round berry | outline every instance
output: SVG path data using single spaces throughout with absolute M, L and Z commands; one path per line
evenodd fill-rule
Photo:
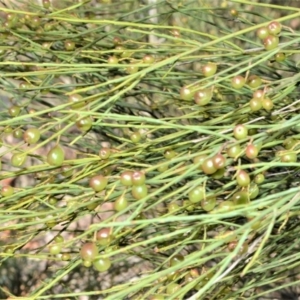
M 143 173 L 145 172 L 138 171 L 134 171 L 131 176 L 132 180 L 132 184 L 138 186 L 145 184 L 146 178 L 145 174 Z
M 146 185 L 144 184 L 142 185 L 134 185 L 132 188 L 132 193 L 133 199 L 134 197 L 137 201 L 138 200 L 142 199 L 148 195 L 148 189 Z
M 180 254 L 176 254 L 178 255 L 174 255 L 170 260 L 170 266 L 174 266 L 184 261 L 184 256 Z
M 105 176 L 101 175 L 97 175 L 93 177 L 92 177 L 89 182 L 89 186 L 96 192 L 99 192 L 105 189 L 108 183 L 108 179 Z
M 261 104 L 262 102 L 262 107 L 267 111 L 268 111 L 272 110 L 274 106 L 273 101 L 269 98 L 264 98 L 263 100 L 262 98 Z
M 13 117 L 14 117 L 18 116 L 21 110 L 21 108 L 19 106 L 15 105 L 14 105 L 10 107 L 8 111 L 9 115 Z
M 247 172 L 243 170 L 239 170 L 237 173 L 236 179 L 239 186 L 244 187 L 248 186 L 250 183 L 250 177 L 248 173 Z
M 270 34 L 274 35 L 278 35 L 281 32 L 282 26 L 279 22 L 275 21 L 271 21 L 273 22 L 269 23 L 267 27 Z
M 217 70 L 217 65 L 214 63 L 210 62 L 208 63 L 202 67 L 202 72 L 205 77 L 209 77 L 215 75 L 215 74 Z
M 143 58 L 143 63 L 149 64 L 153 64 L 155 60 L 155 58 L 153 56 L 148 54 L 149 55 L 145 55 Z
M 210 198 L 203 199 L 201 202 L 201 208 L 205 211 L 211 211 L 215 208 L 216 204 L 216 198 L 214 197 L 208 197 Z
M 63 148 L 58 145 L 56 145 L 48 152 L 47 157 L 47 161 L 49 165 L 56 166 L 61 166 L 63 163 L 65 158 L 65 154 Z
M 246 126 L 242 124 L 237 124 L 239 125 L 236 125 L 233 132 L 234 132 L 234 137 L 238 140 L 245 139 L 248 135 L 248 130 Z
M 276 53 L 274 59 L 275 57 L 276 62 L 281 62 L 285 61 L 286 57 L 287 56 L 283 53 L 281 52 L 277 52 L 279 53 Z
M 99 157 L 104 160 L 109 158 L 111 153 L 111 152 L 110 148 L 104 147 L 100 149 L 99 152 Z
M 232 196 L 231 201 L 233 201 L 234 205 L 244 205 L 249 203 L 249 200 L 247 192 L 241 191 L 236 193 Z
M 72 41 L 68 40 L 64 42 L 64 44 L 65 50 L 69 51 L 73 51 L 75 48 L 75 43 Z
M 87 243 L 83 244 L 80 250 L 80 255 L 82 259 L 82 260 L 87 261 L 93 261 L 98 255 L 99 254 L 98 249 L 95 243 L 89 242 L 85 242 Z
M 73 94 L 69 96 L 69 103 L 73 104 L 71 106 L 72 109 L 79 109 L 85 106 L 85 102 L 81 100 L 84 98 L 79 94 Z
M 49 249 L 49 253 L 53 255 L 56 255 L 60 253 L 62 248 L 62 246 L 60 245 L 54 244 L 50 246 Z
M 256 98 L 252 98 L 249 103 L 250 108 L 252 112 L 259 111 L 262 107 L 262 100 Z
M 88 117 L 85 117 L 77 121 L 76 124 L 77 128 L 80 129 L 80 130 L 85 132 L 91 129 L 93 121 L 91 117 L 90 116 L 86 116 Z
M 247 82 L 249 86 L 249 87 L 253 88 L 257 88 L 261 86 L 262 82 L 262 79 L 258 76 L 254 75 L 250 75 L 247 81 Z
M 122 185 L 126 186 L 130 186 L 133 185 L 132 174 L 134 173 L 130 171 L 125 171 L 121 174 L 120 179 L 120 181 Z
M 228 150 L 226 151 L 228 156 L 232 158 L 234 158 L 238 157 L 241 153 L 242 149 L 241 151 L 241 146 L 238 144 L 234 145 L 233 145 L 226 149 Z
M 1 189 L 1 195 L 4 197 L 8 197 L 12 195 L 13 195 L 14 191 L 14 188 L 12 186 L 8 185 L 7 186 L 3 186 Z
M 225 167 L 226 163 L 226 158 L 221 154 L 217 154 L 212 158 L 213 160 L 213 164 L 216 169 L 220 169 Z
M 204 199 L 205 195 L 205 191 L 203 187 L 201 186 L 199 186 L 194 188 L 189 192 L 188 197 L 189 197 L 189 201 L 192 203 L 196 203 L 199 202 Z
M 40 130 L 36 128 L 28 128 L 24 133 L 23 137 L 24 141 L 28 144 L 34 144 L 38 142 L 40 138 Z
M 261 173 L 257 174 L 254 178 L 254 182 L 257 184 L 262 184 L 264 182 L 265 178 L 264 174 Z
M 119 212 L 125 210 L 128 206 L 128 202 L 125 196 L 126 195 L 123 195 L 119 197 L 114 203 L 114 210 Z
M 279 43 L 279 38 L 276 36 L 270 35 L 264 39 L 263 42 L 264 46 L 266 50 L 272 50 L 278 47 Z
M 195 103 L 199 105 L 199 106 L 203 106 L 207 104 L 211 101 L 212 97 L 212 93 L 211 89 L 201 89 L 196 92 L 194 96 Z
M 201 168 L 204 173 L 209 175 L 215 173 L 217 170 L 217 168 L 215 167 L 213 158 L 208 158 L 204 160 L 201 166 Z
M 94 269 L 100 272 L 104 272 L 108 270 L 111 266 L 111 262 L 109 258 L 97 258 L 99 259 L 93 260 L 93 265 Z
M 116 56 L 110 56 L 107 61 L 108 64 L 114 64 L 112 65 L 118 64 L 119 60 Z
M 111 230 L 110 228 L 101 228 L 96 234 L 96 239 L 98 243 L 99 244 L 103 246 L 109 245 L 112 239 Z
M 234 77 L 233 77 L 231 81 L 231 84 L 234 89 L 240 89 L 244 86 L 246 81 L 245 78 L 239 75 Z
M 270 33 L 267 27 L 262 27 L 258 29 L 256 33 L 257 37 L 262 40 L 268 37 Z
M 253 159 L 256 158 L 259 152 L 259 148 L 256 146 L 252 144 L 248 144 L 246 148 L 246 155 L 249 159 Z
M 139 143 L 141 141 L 141 137 L 142 137 L 140 133 L 141 132 L 136 131 L 138 132 L 133 132 L 130 136 L 131 141 L 134 143 Z
M 131 65 L 126 68 L 127 73 L 130 74 L 134 74 L 138 72 L 139 70 L 138 66 L 133 64 Z
M 27 156 L 26 154 L 20 153 L 16 153 L 12 155 L 11 160 L 11 165 L 15 167 L 21 167 L 25 164 Z
M 180 99 L 188 101 L 192 100 L 194 96 L 194 92 L 189 88 L 185 86 L 181 88 L 180 93 Z

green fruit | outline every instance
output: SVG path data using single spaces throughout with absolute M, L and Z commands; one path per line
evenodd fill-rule
M 264 175 L 260 173 L 261 174 L 257 174 L 254 179 L 254 182 L 257 184 L 262 184 L 264 182 L 265 178 L 265 176 Z
M 126 68 L 127 73 L 130 74 L 134 74 L 138 72 L 139 70 L 138 66 L 133 64 L 131 65 Z
M 89 242 L 85 242 L 87 243 L 83 244 L 80 250 L 80 255 L 82 259 L 82 260 L 87 261 L 93 261 L 98 255 L 99 254 L 98 249 L 95 243 Z
M 134 197 L 137 201 L 138 200 L 142 199 L 148 195 L 148 189 L 146 185 L 144 184 L 142 185 L 134 185 L 132 188 L 132 193 L 133 199 Z
M 233 201 L 227 200 L 226 201 L 222 201 L 219 205 L 217 210 L 220 211 L 218 210 L 226 212 L 231 211 L 234 209 L 234 205 Z
M 169 203 L 167 206 L 169 214 L 170 213 L 175 213 L 180 210 L 178 209 L 180 208 L 178 204 L 176 203 Z
M 73 41 L 67 40 L 64 42 L 64 46 L 66 51 L 73 51 L 75 48 L 75 43 Z
M 247 192 L 241 191 L 236 193 L 232 196 L 231 200 L 234 204 L 235 205 L 244 205 L 249 203 L 249 200 Z
M 251 183 L 249 189 L 249 196 L 251 200 L 256 198 L 258 196 L 259 192 L 259 188 L 257 184 L 253 183 Z
M 132 177 L 133 172 L 129 171 L 124 171 L 121 175 L 120 177 L 120 181 L 122 185 L 127 186 L 131 186 L 133 184 Z
M 262 107 L 267 111 L 273 110 L 272 109 L 274 106 L 273 101 L 269 98 L 264 98 L 263 100 L 262 98 L 261 104 L 262 102 Z
M 180 254 L 176 254 L 178 255 L 174 255 L 170 260 L 170 266 L 174 266 L 184 261 L 184 256 Z
M 22 153 L 16 153 L 12 155 L 11 160 L 11 165 L 15 167 L 21 167 L 25 164 L 27 156 L 26 154 Z
M 128 202 L 125 196 L 126 195 L 123 195 L 119 197 L 114 203 L 114 210 L 118 211 L 119 212 L 125 210 L 128 206 Z
M 231 81 L 231 84 L 234 89 L 240 89 L 244 86 L 246 81 L 245 78 L 239 75 L 234 77 L 233 77 Z
M 282 26 L 279 22 L 275 21 L 273 21 L 269 23 L 267 27 L 270 34 L 274 35 L 278 35 L 281 32 Z
M 262 27 L 258 29 L 256 33 L 257 37 L 262 40 L 268 37 L 270 33 L 267 27 Z
M 262 81 L 260 77 L 255 75 L 250 75 L 247 81 L 247 82 L 249 86 L 249 87 L 254 88 L 258 88 L 260 85 L 261 87 Z
M 287 56 L 283 53 L 281 52 L 277 52 L 279 53 L 276 53 L 274 59 L 275 57 L 276 62 L 281 62 L 285 61 L 286 57 Z
M 83 260 L 82 264 L 84 264 L 82 265 L 88 268 L 92 266 L 92 261 L 90 260 Z
M 234 135 L 234 137 L 238 140 L 245 139 L 248 135 L 248 130 L 246 126 L 242 124 L 238 124 L 240 125 L 236 125 L 233 131 Z
M 181 88 L 180 93 L 180 98 L 181 100 L 190 101 L 193 99 L 194 95 L 194 93 L 191 88 L 189 88 L 185 86 Z
M 221 169 L 225 167 L 226 163 L 226 159 L 223 155 L 219 153 L 220 154 L 216 154 L 212 159 L 213 159 L 213 164 L 216 169 Z
M 108 59 L 107 63 L 110 64 L 118 64 L 119 60 L 116 56 L 110 56 Z
M 214 197 L 208 197 L 210 198 L 203 199 L 201 202 L 201 206 L 204 211 L 211 211 L 215 208 L 216 204 L 216 198 Z
M 72 104 L 71 107 L 73 109 L 79 109 L 85 106 L 85 102 L 81 100 L 84 98 L 81 95 L 77 94 L 73 94 L 69 96 L 69 100 L 67 101 Z
M 234 158 L 238 157 L 241 153 L 242 149 L 241 151 L 241 146 L 238 144 L 230 146 L 227 150 L 227 155 L 232 158 Z
M 264 46 L 266 50 L 272 50 L 278 47 L 279 43 L 279 39 L 278 37 L 273 35 L 270 35 L 264 39 L 263 42 Z
M 142 137 L 140 133 L 139 132 L 135 132 L 131 134 L 130 137 L 131 141 L 134 143 L 139 143 L 141 141 L 141 137 Z
M 100 149 L 99 153 L 99 157 L 104 160 L 109 158 L 111 153 L 111 152 L 110 148 L 104 147 Z
M 252 144 L 248 144 L 246 148 L 246 155 L 249 159 L 253 159 L 257 157 L 259 152 L 259 148 L 256 146 Z
M 250 108 L 252 112 L 254 112 L 259 111 L 262 107 L 262 101 L 261 99 L 253 98 L 252 98 L 249 103 Z
M 204 199 L 205 195 L 205 191 L 204 187 L 200 186 L 194 188 L 189 192 L 188 196 L 191 203 L 195 203 L 199 202 Z
M 23 135 L 23 131 L 22 130 L 18 128 L 19 129 L 14 130 L 13 135 L 14 137 L 20 139 Z
M 151 55 L 145 55 L 143 58 L 143 63 L 149 64 L 153 64 L 155 60 L 155 58 Z
M 99 259 L 93 260 L 93 265 L 94 269 L 100 272 L 104 272 L 108 270 L 111 266 L 111 262 L 109 258 L 97 258 Z
M 76 124 L 77 128 L 84 132 L 85 132 L 91 129 L 93 122 L 92 118 L 89 116 L 82 118 L 76 122 Z
M 217 170 L 217 168 L 215 167 L 213 158 L 208 158 L 204 160 L 201 166 L 201 168 L 204 173 L 209 175 L 215 173 Z
M 3 186 L 1 189 L 1 195 L 4 197 L 9 197 L 9 196 L 13 195 L 14 191 L 14 188 L 12 186 L 8 185 L 9 186 Z
M 172 295 L 178 291 L 181 287 L 179 284 L 174 283 L 170 283 L 167 287 L 166 292 L 168 295 Z
M 164 153 L 164 157 L 167 159 L 171 159 L 175 157 L 176 156 L 176 152 L 173 150 L 166 150 Z
M 47 157 L 47 161 L 49 165 L 54 166 L 61 166 L 63 163 L 65 158 L 65 154 L 64 151 L 61 146 L 57 145 L 56 145 L 48 152 Z
M 239 170 L 237 173 L 236 179 L 239 186 L 244 187 L 248 186 L 250 183 L 250 177 L 247 172 L 243 170 Z
M 8 111 L 9 115 L 13 117 L 15 117 L 19 115 L 21 110 L 21 107 L 17 106 L 18 105 L 14 105 L 10 107 Z
M 24 141 L 28 144 L 34 144 L 38 142 L 40 138 L 40 130 L 36 128 L 28 128 L 24 133 L 23 137 Z
M 61 260 L 64 261 L 70 261 L 71 260 L 71 256 L 70 253 L 63 253 L 61 256 Z
M 49 249 L 49 253 L 53 255 L 56 255 L 60 253 L 62 248 L 61 245 L 54 244 L 50 246 Z
M 215 75 L 215 74 L 217 70 L 217 65 L 214 63 L 210 62 L 208 63 L 202 67 L 202 72 L 205 77 L 209 77 Z
M 134 171 L 131 176 L 132 180 L 132 184 L 136 186 L 140 186 L 144 184 L 145 184 L 146 178 L 145 174 L 143 173 L 145 172 L 138 171 Z
M 93 177 L 92 177 L 89 182 L 89 186 L 96 192 L 99 192 L 105 189 L 108 183 L 108 179 L 105 176 L 101 175 L 97 175 Z
M 109 245 L 112 239 L 111 230 L 110 228 L 103 228 L 98 231 L 97 231 L 96 235 L 96 239 L 98 243 L 99 244 L 103 246 Z
M 203 106 L 207 104 L 211 101 L 212 97 L 212 93 L 211 89 L 200 89 L 202 90 L 198 90 L 194 95 L 194 97 L 195 103 L 199 105 L 199 106 Z
M 43 0 L 42 2 L 43 6 L 45 9 L 49 9 L 51 4 L 50 0 Z
M 297 153 L 293 152 L 289 152 L 287 151 L 283 153 L 280 153 L 280 158 L 281 162 L 297 162 Z
M 55 242 L 58 243 L 63 243 L 64 242 L 64 238 L 60 235 L 57 235 L 54 239 Z

